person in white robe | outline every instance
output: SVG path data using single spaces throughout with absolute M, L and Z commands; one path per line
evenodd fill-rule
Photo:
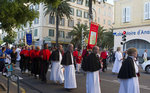
M 115 55 L 115 61 L 113 67 L 112 72 L 118 74 L 122 64 L 123 56 L 121 52 L 121 48 L 119 47 L 118 47 L 116 52 Z
M 65 67 L 64 76 L 65 79 L 64 84 L 64 88 L 70 91 L 72 89 L 78 88 L 77 87 L 76 81 L 75 70 L 75 65 L 74 67 L 75 63 L 75 60 L 74 62 L 72 51 L 73 53 L 73 46 L 74 45 L 70 44 L 68 46 L 68 51 L 64 54 L 61 64 Z
M 86 93 L 101 93 L 100 82 L 100 76 L 99 78 L 100 74 L 99 73 L 101 72 L 99 72 L 101 68 L 100 59 L 100 57 L 98 53 L 99 53 L 99 48 L 100 47 L 96 46 L 94 47 L 93 48 L 93 52 L 88 56 L 86 61 L 84 63 L 83 61 L 82 68 L 83 70 L 87 72 L 86 79 Z
M 138 77 L 140 76 L 137 63 L 136 64 L 137 50 L 136 48 L 129 48 L 127 52 L 129 56 L 128 57 L 123 63 L 119 73 L 118 76 L 120 84 L 120 86 L 119 93 L 140 93 L 139 82 Z
M 63 66 L 61 64 L 62 59 L 62 55 L 61 51 L 63 51 L 63 49 L 62 45 L 59 45 L 59 46 L 58 50 L 54 51 L 51 56 L 50 58 L 52 62 L 52 67 L 50 75 L 50 80 L 54 82 L 55 83 L 63 84 L 64 83 L 64 79 Z
M 147 51 L 146 49 L 143 55 L 143 59 L 145 63 L 147 60 Z

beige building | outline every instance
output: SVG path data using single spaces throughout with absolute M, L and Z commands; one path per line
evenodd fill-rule
M 143 53 L 145 49 L 148 49 L 149 52 L 147 53 L 150 53 L 150 0 L 115 0 L 114 7 L 114 26 L 114 33 L 115 37 L 114 46 L 115 51 L 117 47 L 123 47 L 120 43 L 122 40 L 122 35 L 121 35 L 123 31 L 126 31 L 127 33 L 126 42 L 126 46 L 125 48 L 127 49 L 131 47 L 136 47 L 138 50 L 140 56 L 142 56 Z
M 29 8 L 33 8 L 36 10 L 40 12 L 39 18 L 36 18 L 33 22 L 32 26 L 30 28 L 29 25 L 26 27 L 24 27 L 24 30 L 19 30 L 18 32 L 18 36 L 17 40 L 23 39 L 24 36 L 27 31 L 28 31 L 32 32 L 33 38 L 36 42 L 36 40 L 41 40 L 46 37 L 51 38 L 51 42 L 53 45 L 57 42 L 55 41 L 56 33 L 56 18 L 53 16 L 48 15 L 44 16 L 44 9 L 43 11 L 44 5 L 43 4 L 32 6 Z M 70 2 L 69 2 L 71 6 L 72 12 L 71 19 L 67 19 L 66 17 L 62 18 L 62 21 L 61 19 L 59 29 L 60 33 L 59 42 L 63 44 L 68 44 L 71 40 L 71 36 L 69 36 L 70 31 L 74 28 L 72 27 L 77 25 L 75 24 L 84 24 L 89 25 L 89 20 L 88 9 L 89 11 L 88 4 L 88 0 L 70 0 Z M 107 30 L 108 29 L 110 28 L 113 21 L 113 5 L 106 3 L 105 4 L 101 3 L 101 4 L 97 2 L 96 4 L 93 4 L 93 11 L 94 21 L 98 22 L 99 24 L 104 26 Z

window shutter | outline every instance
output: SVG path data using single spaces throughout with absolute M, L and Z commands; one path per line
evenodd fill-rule
M 122 17 L 122 22 L 125 22 L 126 20 L 126 8 L 123 8 Z
M 144 19 L 148 19 L 148 13 L 149 3 L 145 3 L 144 6 Z
M 131 11 L 130 7 L 127 7 L 126 10 L 126 22 L 130 22 L 131 18 L 131 12 L 129 11 Z

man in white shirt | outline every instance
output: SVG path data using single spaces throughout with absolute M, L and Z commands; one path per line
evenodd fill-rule
M 146 49 L 143 55 L 143 59 L 145 63 L 147 60 L 147 49 Z

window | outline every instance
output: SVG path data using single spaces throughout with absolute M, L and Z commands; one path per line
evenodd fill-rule
M 87 6 L 88 8 L 89 4 L 89 0 L 86 0 L 85 2 L 85 6 Z
M 18 33 L 18 39 L 20 39 L 20 33 Z
M 87 23 L 89 22 L 85 22 L 85 25 L 88 26 Z
M 111 25 L 111 21 L 109 19 L 108 21 L 108 25 Z
M 101 11 L 99 7 L 99 13 L 100 15 L 100 11 Z
M 66 38 L 71 38 L 71 32 L 68 32 Z
M 29 7 L 31 11 L 33 9 L 33 5 L 32 5 Z
M 70 0 L 70 2 L 75 2 L 75 0 Z
M 73 27 L 74 25 L 74 20 L 68 20 L 68 25 L 69 27 Z
M 53 16 L 49 16 L 49 24 L 55 24 L 55 17 Z
M 150 19 L 150 2 L 146 2 L 144 5 L 144 18 L 145 20 Z
M 104 20 L 104 25 L 105 23 L 105 18 Z
M 100 18 L 98 16 L 98 23 L 100 23 Z
M 21 37 L 23 40 L 23 34 L 25 33 L 21 32 Z
M 60 21 L 60 26 L 65 26 L 65 19 L 63 17 Z
M 130 11 L 130 7 L 127 7 L 123 9 L 123 11 L 122 22 L 127 23 L 125 22 L 130 22 L 130 14 L 131 16 Z
M 112 10 L 111 12 L 111 7 L 109 7 L 108 12 L 108 16 L 111 16 Z
M 83 0 L 77 0 L 77 4 L 83 5 L 81 4 L 83 4 Z
M 84 18 L 89 18 L 88 12 L 84 12 Z
M 71 15 L 74 15 L 74 8 L 71 8 Z
M 37 3 L 35 6 L 35 10 L 39 10 L 39 5 Z
M 40 19 L 36 18 L 35 17 L 34 24 L 39 24 L 39 20 Z
M 82 10 L 77 10 L 77 15 L 78 17 L 82 17 Z
M 35 37 L 38 36 L 38 29 L 35 29 L 34 31 L 34 35 Z
M 59 34 L 60 39 L 61 38 L 65 38 L 65 34 L 64 31 L 60 31 Z
M 49 29 L 49 36 L 54 37 L 54 30 L 53 29 Z

